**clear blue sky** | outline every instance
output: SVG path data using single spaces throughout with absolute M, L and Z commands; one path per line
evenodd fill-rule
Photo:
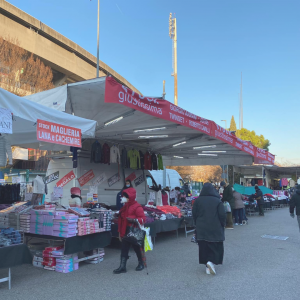
M 124 77 L 144 94 L 154 96 L 162 95 L 162 81 L 166 80 L 166 98 L 173 102 L 172 51 L 172 43 L 168 34 L 168 18 L 170 12 L 176 13 L 178 29 L 178 98 L 180 106 L 198 115 L 212 120 L 224 126 L 222 119 L 227 119 L 228 125 L 233 114 L 238 125 L 239 113 L 238 98 L 241 70 L 243 74 L 244 127 L 263 135 L 271 141 L 270 151 L 278 157 L 300 164 L 300 144 L 298 136 L 300 91 L 300 0 L 144 0 L 101 0 L 100 45 L 100 59 Z M 97 0 L 10 0 L 9 2 L 28 13 L 72 40 L 96 56 L 97 18 Z

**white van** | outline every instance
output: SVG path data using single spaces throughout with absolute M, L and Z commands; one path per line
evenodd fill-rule
M 63 196 L 60 201 L 62 205 L 68 205 L 71 194 L 70 193 L 70 189 L 75 186 L 80 188 L 84 204 L 87 200 L 87 193 L 89 193 L 94 180 L 100 176 L 104 176 L 104 180 L 98 187 L 98 202 L 107 204 L 108 205 L 115 205 L 116 201 L 117 195 L 124 186 L 125 182 L 125 178 L 130 178 L 133 186 L 137 191 L 137 201 L 141 204 L 146 204 L 150 197 L 150 193 L 156 193 L 155 190 L 160 183 L 162 185 L 163 175 L 163 171 L 154 171 L 125 169 L 123 175 L 123 170 L 119 164 L 112 164 L 108 165 L 104 164 L 91 163 L 89 158 L 82 157 L 78 157 L 77 168 L 73 169 L 73 165 L 72 158 L 68 157 L 63 158 L 54 158 L 49 162 L 46 177 L 55 173 L 59 176 L 50 176 L 57 179 L 47 184 L 48 190 L 45 201 L 51 201 L 51 194 L 58 181 L 70 172 L 74 170 L 75 177 L 63 187 Z M 173 187 L 180 186 L 180 182 L 183 182 L 179 174 L 174 170 L 167 170 L 167 186 Z M 78 179 L 91 170 L 93 171 L 94 177 L 81 187 L 78 180 Z M 120 175 L 120 180 L 111 185 L 109 183 L 111 178 L 116 175 Z
M 172 169 L 166 169 L 166 186 L 170 188 L 171 189 L 175 189 L 175 187 L 180 187 L 184 185 L 184 181 L 183 180 L 177 171 Z M 159 170 L 159 171 L 152 170 L 154 171 L 149 171 L 158 186 L 159 185 L 164 186 L 163 181 L 163 176 L 164 171 Z

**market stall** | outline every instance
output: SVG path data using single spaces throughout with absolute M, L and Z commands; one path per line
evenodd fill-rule
M 11 146 L 15 146 L 56 150 L 68 150 L 72 147 L 81 148 L 82 138 L 93 138 L 95 133 L 96 122 L 60 112 L 32 102 L 24 98 L 18 97 L 0 88 L 0 134 L 2 156 L 0 160 L 0 166 L 5 167 L 7 163 L 6 156 L 12 165 L 12 159 Z M 31 184 L 31 189 L 27 190 L 29 185 L 21 187 L 21 183 L 12 184 L 6 183 L 4 179 L 0 183 L 0 244 L 1 258 L 0 267 L 9 268 L 9 276 L 0 281 L 9 281 L 10 288 L 10 268 L 18 264 L 32 262 L 32 258 L 28 249 L 24 242 L 24 233 L 36 231 L 40 234 L 50 232 L 51 222 L 54 218 L 55 212 L 54 205 L 43 205 L 39 212 L 35 209 L 44 202 L 44 195 L 48 192 L 45 183 L 38 175 Z M 82 236 L 81 240 L 82 248 L 90 248 L 95 244 L 88 239 Z M 109 244 L 109 240 L 110 233 L 95 237 L 103 239 L 101 244 Z M 58 236 L 64 236 L 64 226 L 62 225 L 56 228 L 56 232 Z M 70 212 L 65 210 L 65 212 L 60 211 L 58 215 L 72 216 Z M 71 241 L 65 245 L 68 245 L 67 252 L 71 248 L 73 244 L 79 241 Z M 32 223 L 31 212 L 35 217 L 35 228 L 31 227 Z M 74 229 L 71 236 L 76 236 Z M 84 247 L 87 243 L 88 247 Z

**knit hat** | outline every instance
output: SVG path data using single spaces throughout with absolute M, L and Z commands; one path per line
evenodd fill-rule
M 258 190 L 259 188 L 257 184 L 255 184 L 255 189 Z
M 81 192 L 80 188 L 76 187 L 73 187 L 73 189 L 72 187 L 70 191 L 72 196 L 73 195 L 81 196 Z
M 221 188 L 223 186 L 226 186 L 226 184 L 223 180 L 220 184 Z

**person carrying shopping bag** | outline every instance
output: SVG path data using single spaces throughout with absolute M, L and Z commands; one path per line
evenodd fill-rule
M 233 222 L 232 213 L 235 208 L 235 201 L 232 188 L 228 183 L 227 187 L 226 184 L 223 180 L 220 185 L 224 188 L 222 201 L 224 202 L 228 202 L 231 208 L 231 211 L 226 213 L 226 229 L 233 229 Z
M 122 202 L 125 203 L 121 209 L 118 216 L 118 226 L 119 238 L 122 244 L 121 247 L 121 260 L 120 267 L 112 272 L 115 274 L 126 273 L 126 263 L 129 258 L 128 254 L 129 254 L 130 247 L 133 247 L 138 259 L 138 265 L 135 271 L 140 271 L 144 269 L 143 257 L 140 249 L 141 245 L 136 244 L 136 240 L 137 239 L 133 238 L 135 233 L 139 234 L 142 230 L 140 228 L 139 224 L 144 224 L 146 220 L 143 208 L 136 200 L 136 190 L 131 187 L 123 191 L 122 196 Z M 141 240 L 144 240 L 145 235 L 142 236 Z

